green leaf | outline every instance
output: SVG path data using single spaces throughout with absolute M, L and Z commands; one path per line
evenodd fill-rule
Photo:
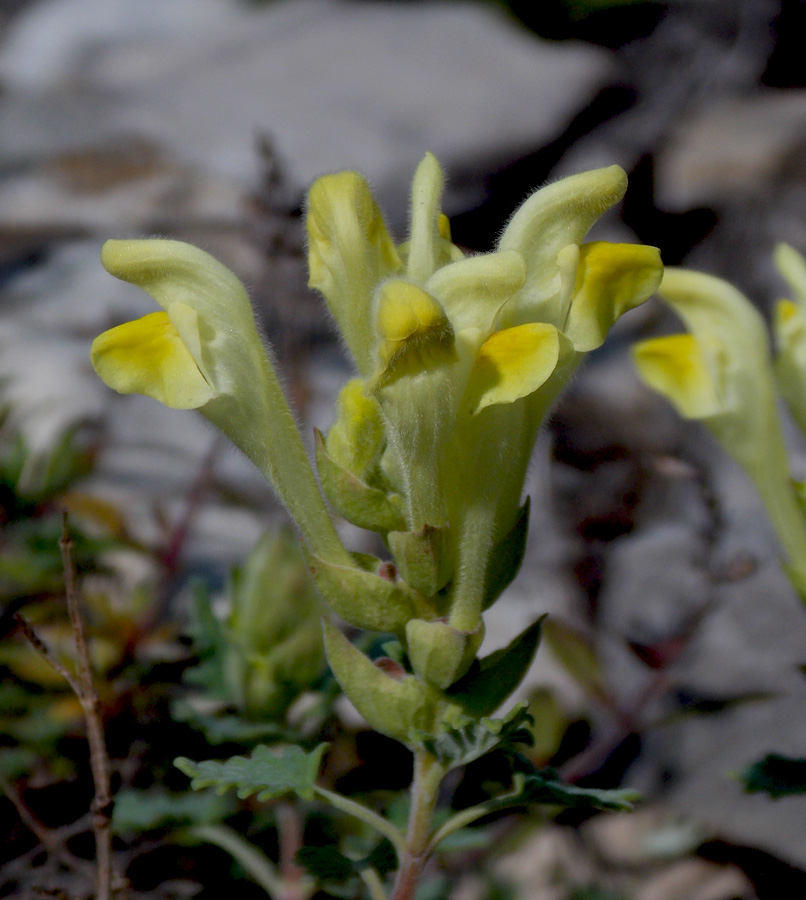
M 515 743 L 531 744 L 533 739 L 529 726 L 533 720 L 526 709 L 526 703 L 515 706 L 503 719 L 482 718 L 478 721 L 466 719 L 456 726 L 432 736 L 421 736 L 418 742 L 430 753 L 435 756 L 443 767 L 450 769 L 465 765 L 496 749 L 510 747 Z
M 494 547 L 485 576 L 483 609 L 489 608 L 517 576 L 524 557 L 528 530 L 530 506 L 530 498 L 528 497 L 519 511 L 515 524 L 505 537 Z
M 31 774 L 41 760 L 37 753 L 27 748 L 19 747 L 4 748 L 0 754 L 0 775 L 11 783 Z
M 771 798 L 775 799 L 785 796 L 802 794 L 806 793 L 806 758 L 797 758 L 787 757 L 777 754 L 768 754 L 767 756 L 747 768 L 740 776 L 747 793 L 767 793 Z
M 325 619 L 323 623 L 326 651 L 331 669 L 342 688 L 360 713 L 374 729 L 403 743 L 408 743 L 413 731 L 431 732 L 439 698 L 416 678 L 401 671 L 399 678 L 389 675 L 354 646 L 335 625 Z
M 293 739 L 288 730 L 273 722 L 252 721 L 233 714 L 225 714 L 217 715 L 196 710 L 189 702 L 177 700 L 171 706 L 171 714 L 175 720 L 186 723 L 194 729 L 200 731 L 211 745 L 218 745 L 227 743 L 252 744 L 260 741 Z
M 191 613 L 189 629 L 195 651 L 199 658 L 199 662 L 185 673 L 183 680 L 187 683 L 202 687 L 210 697 L 223 700 L 231 700 L 230 692 L 224 668 L 228 647 L 228 643 L 224 625 L 215 614 L 208 588 L 202 581 L 196 580 L 191 585 Z
M 540 642 L 545 614 L 505 646 L 472 665 L 468 673 L 451 687 L 448 693 L 452 700 L 458 703 L 470 714 L 478 716 L 491 715 L 511 694 L 519 685 L 528 671 Z
M 43 502 L 63 492 L 79 479 L 88 474 L 92 467 L 92 455 L 78 440 L 81 425 L 73 425 L 63 431 L 52 448 L 35 460 L 35 466 L 28 466 L 27 477 L 18 483 L 18 491 L 28 499 Z
M 141 832 L 160 828 L 218 823 L 232 810 L 228 801 L 214 794 L 174 794 L 158 789 L 145 791 L 125 790 L 116 795 L 112 823 L 115 832 Z
M 512 793 L 492 801 L 496 809 L 512 806 L 535 804 L 556 805 L 568 808 L 588 808 L 615 811 L 630 811 L 639 797 L 638 793 L 629 789 L 607 789 L 585 788 L 563 782 L 555 768 L 516 772 L 514 779 L 515 788 Z
M 181 757 L 175 760 L 175 765 L 193 780 L 191 785 L 194 790 L 206 787 L 214 787 L 219 794 L 234 789 L 241 800 L 256 794 L 259 801 L 278 798 L 294 792 L 304 799 L 311 801 L 322 756 L 327 746 L 324 742 L 309 754 L 296 745 L 287 746 L 277 753 L 265 745 L 257 746 L 249 757 L 236 756 L 224 762 L 210 760 L 197 762 Z

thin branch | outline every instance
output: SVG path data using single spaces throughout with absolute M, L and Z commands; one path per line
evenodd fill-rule
M 80 689 L 77 694 L 84 714 L 90 751 L 90 765 L 95 788 L 95 795 L 91 807 L 96 847 L 96 900 L 107 900 L 111 897 L 113 872 L 111 819 L 113 806 L 110 783 L 109 764 L 103 727 L 99 710 L 100 704 L 94 681 L 84 625 L 80 609 L 80 597 L 73 551 L 73 543 L 65 513 L 62 534 L 59 543 L 64 571 L 67 606 L 77 653 L 77 667 Z
M 338 809 L 365 822 L 389 839 L 395 848 L 400 860 L 406 849 L 406 838 L 394 824 L 361 804 L 342 795 L 316 785 L 313 786 L 315 794 Z
M 82 688 L 74 674 L 62 664 L 60 660 L 55 656 L 39 637 L 24 617 L 17 612 L 14 616 L 15 622 L 35 651 L 40 654 L 47 663 L 65 680 L 76 695 L 80 696 Z
M 60 842 L 57 835 L 42 824 L 25 804 L 17 790 L 7 780 L 4 776 L 0 774 L 0 788 L 15 808 L 22 822 L 35 837 L 41 846 L 50 854 L 61 863 L 71 869 L 80 869 L 88 867 L 86 862 L 72 855 Z
M 368 867 L 360 871 L 360 876 L 364 882 L 368 889 L 371 900 L 387 900 L 387 896 L 381 880 L 378 874 L 374 868 Z
M 99 708 L 100 704 L 93 677 L 85 630 L 80 610 L 80 598 L 76 568 L 73 556 L 73 544 L 65 513 L 62 535 L 59 542 L 64 571 L 66 600 L 77 655 L 76 673 L 71 672 L 52 652 L 22 616 L 15 615 L 15 620 L 32 647 L 64 678 L 80 702 L 86 726 L 90 753 L 90 765 L 96 794 L 91 805 L 92 825 L 96 846 L 96 900 L 111 900 L 113 874 L 111 817 L 113 805 L 111 793 L 108 756 Z
M 460 811 L 447 820 L 440 828 L 436 830 L 429 841 L 428 850 L 429 854 L 434 852 L 440 843 L 453 833 L 494 812 L 498 811 L 499 807 L 491 807 L 490 803 L 486 802 Z

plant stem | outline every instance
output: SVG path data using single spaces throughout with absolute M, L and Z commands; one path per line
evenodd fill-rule
M 423 870 L 430 854 L 430 829 L 439 787 L 445 772 L 434 756 L 423 749 L 418 749 L 415 753 L 414 775 L 411 791 L 411 806 L 405 850 L 401 860 L 391 900 L 413 900 Z
M 34 815 L 25 804 L 20 795 L 4 776 L 0 775 L 0 789 L 14 806 L 18 813 L 21 821 L 34 835 L 44 849 L 65 866 L 75 869 L 90 866 L 85 861 L 77 858 L 70 853 L 54 833 L 47 829 Z
M 497 810 L 490 807 L 490 803 L 482 803 L 458 812 L 447 821 L 433 834 L 428 847 L 429 853 L 433 852 L 442 841 L 450 835 Z
M 113 803 L 110 783 L 109 764 L 104 733 L 99 709 L 100 703 L 93 676 L 85 630 L 80 610 L 80 600 L 75 562 L 73 556 L 73 543 L 65 513 L 62 534 L 59 543 L 64 571 L 66 600 L 77 653 L 77 674 L 81 689 L 78 696 L 84 715 L 90 752 L 90 764 L 95 790 L 91 809 L 96 848 L 96 900 L 108 900 L 112 893 L 113 877 L 111 820 Z
M 279 867 L 284 888 L 278 900 L 306 900 L 311 894 L 311 881 L 304 868 L 296 863 L 296 855 L 303 845 L 303 824 L 298 809 L 290 803 L 279 803 L 276 808 L 276 819 L 279 842 Z
M 78 579 L 73 553 L 73 544 L 65 513 L 62 535 L 59 542 L 64 571 L 66 601 L 76 650 L 76 673 L 71 672 L 39 638 L 29 624 L 20 615 L 15 615 L 15 620 L 32 646 L 67 682 L 79 701 L 85 721 L 90 754 L 90 765 L 96 794 L 91 804 L 92 824 L 96 847 L 96 871 L 95 900 L 110 900 L 113 892 L 123 884 L 113 866 L 111 821 L 113 805 L 109 769 L 109 762 L 100 710 L 100 703 L 94 680 L 84 624 L 81 615 Z
M 389 839 L 395 848 L 399 861 L 405 855 L 407 848 L 406 838 L 391 822 L 364 806 L 342 795 L 316 785 L 314 789 L 315 794 L 336 808 L 365 822 Z
M 188 832 L 195 838 L 215 845 L 226 851 L 245 869 L 247 873 L 267 894 L 273 900 L 279 900 L 283 896 L 284 884 L 273 863 L 257 848 L 243 838 L 229 826 L 219 825 L 192 826 Z M 308 885 L 311 889 L 307 896 L 313 893 L 312 885 Z
M 375 869 L 368 867 L 359 873 L 361 877 L 368 889 L 371 900 L 387 900 L 386 894 L 379 876 Z

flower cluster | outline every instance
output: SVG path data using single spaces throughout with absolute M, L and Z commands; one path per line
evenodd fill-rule
M 348 553 L 340 542 L 242 287 L 232 274 L 200 250 L 170 241 L 108 242 L 101 257 L 108 271 L 149 291 L 164 310 L 105 333 L 93 343 L 92 360 L 102 380 L 118 391 L 146 393 L 173 407 L 198 409 L 237 444 L 269 478 L 302 532 L 310 571 L 321 594 L 339 616 L 358 627 L 396 635 L 403 660 L 376 667 L 327 622 L 325 633 L 329 662 L 341 684 L 373 727 L 406 741 L 414 729 L 436 728 L 450 706 L 443 693 L 469 671 L 483 636 L 482 614 L 514 577 L 523 554 L 529 506 L 522 503 L 523 484 L 537 433 L 546 412 L 586 353 L 601 345 L 614 321 L 654 293 L 663 273 L 657 249 L 647 246 L 583 241 L 596 219 L 623 197 L 627 176 L 616 166 L 565 178 L 532 194 L 512 217 L 493 252 L 468 256 L 451 241 L 448 221 L 439 208 L 444 176 L 430 153 L 420 164 L 413 179 L 409 240 L 394 243 L 365 179 L 352 171 L 323 176 L 312 185 L 307 209 L 310 285 L 322 293 L 358 372 L 339 394 L 335 420 L 327 435 L 316 435 L 316 459 L 321 487 L 332 509 L 349 521 L 380 534 L 389 550 L 388 561 Z

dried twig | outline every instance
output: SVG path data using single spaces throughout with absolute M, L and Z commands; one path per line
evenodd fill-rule
M 0 774 L 0 788 L 15 808 L 22 822 L 36 838 L 41 846 L 59 862 L 72 869 L 81 869 L 87 865 L 84 860 L 79 859 L 69 852 L 63 844 L 58 833 L 52 831 L 44 826 L 26 805 L 13 785 L 9 783 L 5 777 Z
M 65 514 L 62 535 L 59 542 L 64 571 L 66 600 L 77 654 L 76 673 L 71 672 L 40 639 L 28 623 L 20 616 L 15 617 L 21 629 L 33 647 L 67 682 L 79 700 L 86 724 L 90 755 L 90 764 L 95 790 L 95 794 L 91 807 L 93 829 L 96 847 L 96 900 L 111 900 L 113 874 L 111 818 L 113 803 L 111 792 L 108 757 L 102 723 L 99 711 L 99 700 L 94 682 L 84 626 L 80 611 L 80 596 L 73 553 L 73 544 Z

